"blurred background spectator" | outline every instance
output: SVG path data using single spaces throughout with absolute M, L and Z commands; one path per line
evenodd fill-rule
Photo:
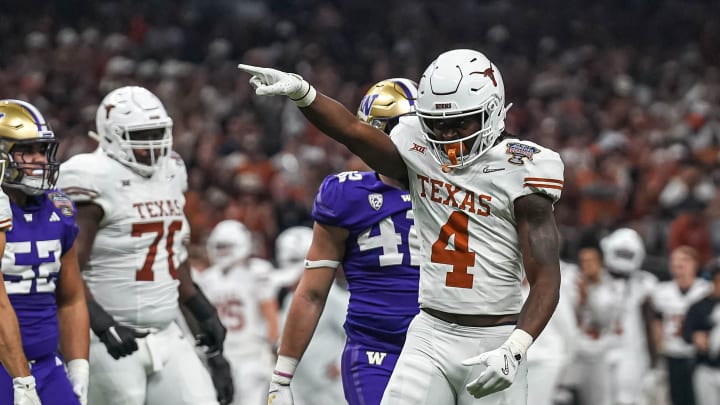
M 243 221 L 253 233 L 258 257 L 272 258 L 276 234 L 293 225 L 310 225 L 309 211 L 315 191 L 325 174 L 343 169 L 350 153 L 342 146 L 319 134 L 285 98 L 252 97 L 247 78 L 234 68 L 240 62 L 300 72 L 319 89 L 353 109 L 369 84 L 391 76 L 418 78 L 423 68 L 441 51 L 458 47 L 479 48 L 500 67 L 505 79 L 508 101 L 515 103 L 508 117 L 508 129 L 522 138 L 536 140 L 561 152 L 566 165 L 566 192 L 557 207 L 558 220 L 567 244 L 565 258 L 577 256 L 579 235 L 589 231 L 601 237 L 620 225 L 638 229 L 647 243 L 648 260 L 662 263 L 648 267 L 667 280 L 666 258 L 669 250 L 684 244 L 696 248 L 704 265 L 720 253 L 720 163 L 720 26 L 718 2 L 710 0 L 612 0 L 603 2 L 519 1 L 456 1 L 451 10 L 441 2 L 426 0 L 385 2 L 382 14 L 374 3 L 345 0 L 207 1 L 49 0 L 7 3 L 0 18 L 0 85 L 2 96 L 27 100 L 46 112 L 62 141 L 61 160 L 97 146 L 86 134 L 94 128 L 95 103 L 110 89 L 125 84 L 144 85 L 160 96 L 174 120 L 175 148 L 188 164 L 190 183 L 187 209 L 193 228 L 193 244 L 202 245 L 213 226 L 226 217 Z

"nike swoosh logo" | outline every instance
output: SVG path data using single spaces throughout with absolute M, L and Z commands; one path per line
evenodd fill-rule
M 508 356 L 506 355 L 504 355 L 505 366 L 501 370 L 504 375 L 508 375 L 509 373 L 509 365 Z
M 482 171 L 484 173 L 491 173 L 493 172 L 505 170 L 505 168 L 491 168 L 487 166 L 485 166 Z

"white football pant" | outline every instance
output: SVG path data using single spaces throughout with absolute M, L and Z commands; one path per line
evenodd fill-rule
M 88 399 L 88 405 L 217 405 L 216 394 L 209 374 L 196 354 L 192 343 L 186 339 L 178 326 L 173 322 L 167 328 L 137 340 L 139 349 L 131 355 L 116 360 L 110 356 L 105 345 L 92 332 L 90 344 L 90 375 Z
M 269 387 L 270 380 L 274 366 L 274 360 L 269 348 L 265 347 L 261 347 L 257 352 L 243 355 L 233 355 L 227 352 L 226 357 L 231 364 L 235 391 L 234 397 L 232 405 L 261 405 L 266 403 Z
M 693 383 L 697 405 L 715 405 L 720 404 L 720 369 L 700 364 L 696 368 L 693 374 Z
M 463 360 L 497 348 L 505 342 L 515 327 L 511 325 L 488 327 L 467 327 L 445 322 L 422 311 L 414 318 L 409 327 L 406 341 L 382 399 L 381 405 L 527 405 L 527 365 L 525 361 L 521 363 L 514 382 L 509 388 L 479 399 L 475 398 L 467 392 L 465 386 L 478 377 L 485 367 L 481 365 L 470 367 L 460 364 Z

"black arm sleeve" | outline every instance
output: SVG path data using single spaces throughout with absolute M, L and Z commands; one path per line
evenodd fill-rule
M 202 322 L 212 317 L 216 316 L 216 309 L 209 301 L 197 284 L 195 284 L 197 291 L 195 295 L 184 302 L 184 304 L 198 321 Z

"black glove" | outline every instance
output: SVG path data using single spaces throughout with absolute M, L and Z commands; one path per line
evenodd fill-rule
M 116 360 L 120 358 L 131 354 L 139 349 L 135 338 L 141 338 L 147 336 L 148 332 L 138 332 L 133 329 L 119 324 L 98 304 L 93 300 L 89 300 L 88 305 L 91 327 L 93 331 L 105 345 L 110 355 Z
M 224 358 L 223 354 L 219 354 L 208 356 L 207 361 L 210 371 L 211 376 L 217 395 L 217 399 L 221 405 L 226 405 L 232 402 L 234 395 L 234 388 L 231 367 L 228 361 Z
M 207 353 L 211 354 L 222 353 L 224 340 L 226 335 L 226 329 L 222 324 L 215 308 L 209 301 L 203 293 L 201 289 L 196 285 L 197 293 L 191 298 L 184 303 L 198 322 L 200 333 L 196 337 L 198 346 L 207 346 Z

